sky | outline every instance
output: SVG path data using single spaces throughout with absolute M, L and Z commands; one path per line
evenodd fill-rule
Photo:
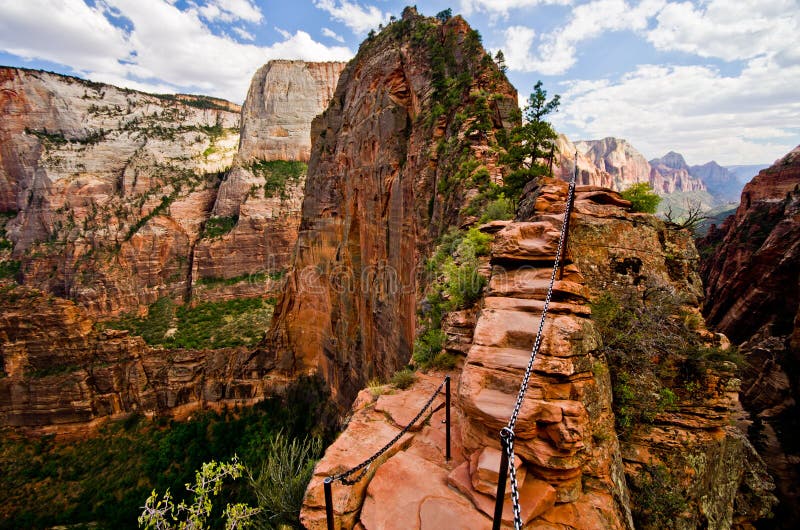
M 509 75 L 523 102 L 539 79 L 550 95 L 560 94 L 562 104 L 551 120 L 558 131 L 577 141 L 612 136 L 626 139 L 649 160 L 673 150 L 683 154 L 691 165 L 714 160 L 723 165 L 772 163 L 800 143 L 800 0 L 439 0 L 415 2 L 419 12 L 430 17 L 449 7 L 481 33 L 484 46 L 492 53 L 503 50 Z M 212 94 L 241 104 L 255 70 L 270 59 L 350 60 L 369 31 L 401 13 L 406 2 L 377 0 L 0 0 L 0 65 L 43 69 L 150 92 Z

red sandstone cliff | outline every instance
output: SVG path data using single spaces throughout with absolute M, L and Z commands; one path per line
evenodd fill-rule
M 755 421 L 750 433 L 776 477 L 782 503 L 778 509 L 780 525 L 791 528 L 799 517 L 797 484 L 800 476 L 797 447 L 792 441 L 797 428 L 797 404 L 800 400 L 800 287 L 800 158 L 800 146 L 753 178 L 744 188 L 738 210 L 719 227 L 714 227 L 697 243 L 705 257 L 702 268 L 707 298 L 704 311 L 709 324 L 729 335 L 734 342 L 741 345 L 747 364 L 743 377 L 743 402 Z
M 279 277 L 288 264 L 298 228 L 304 166 L 289 167 L 295 173 L 275 176 L 263 162 L 277 160 L 308 160 L 311 119 L 327 105 L 343 64 L 280 61 L 259 69 L 243 109 L 242 125 L 249 133 L 239 141 L 239 107 L 224 101 L 196 96 L 156 96 L 48 73 L 8 68 L 0 69 L 0 209 L 15 216 L 5 224 L 5 235 L 14 247 L 9 260 L 22 263 L 19 281 L 74 300 L 100 317 L 139 310 L 161 297 L 212 299 L 262 295 L 278 285 L 265 276 Z
M 451 226 L 458 226 L 466 216 L 461 211 L 478 193 L 479 182 L 486 186 L 500 178 L 496 151 L 491 150 L 497 129 L 512 126 L 516 110 L 516 92 L 482 49 L 477 36 L 459 16 L 442 23 L 419 15 L 409 7 L 400 20 L 391 24 L 378 35 L 364 42 L 354 60 L 344 69 L 330 106 L 312 124 L 313 142 L 294 264 L 273 321 L 267 347 L 282 369 L 295 373 L 321 369 L 340 402 L 349 404 L 370 377 L 386 378 L 409 360 L 415 336 L 417 297 L 427 286 L 419 281 L 432 242 Z

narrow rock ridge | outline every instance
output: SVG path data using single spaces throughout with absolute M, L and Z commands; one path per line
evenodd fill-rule
M 652 424 L 644 424 L 623 440 L 618 440 L 612 408 L 611 367 L 599 352 L 600 340 L 590 316 L 589 300 L 607 290 L 623 286 L 660 284 L 677 290 L 694 308 L 703 294 L 694 267 L 698 259 L 688 233 L 667 230 L 664 223 L 649 215 L 628 213 L 629 203 L 610 190 L 588 186 L 578 187 L 564 275 L 556 282 L 551 312 L 544 329 L 542 345 L 516 428 L 515 448 L 522 514 L 526 528 L 633 528 L 631 495 L 628 488 L 646 466 L 668 466 L 676 483 L 669 489 L 687 502 L 679 528 L 744 528 L 768 514 L 774 501 L 770 491 L 774 487 L 759 458 L 738 428 L 731 425 L 739 408 L 733 373 L 708 373 L 694 396 L 682 396 L 676 411 L 657 415 Z M 500 452 L 499 431 L 508 421 L 536 333 L 557 244 L 566 195 L 566 184 L 555 179 L 529 186 L 516 222 L 495 222 L 481 229 L 494 234 L 491 276 L 462 369 L 450 374 L 458 383 L 454 409 L 453 459 L 445 462 L 441 399 L 435 402 L 433 415 L 384 454 L 353 487 L 335 483 L 333 503 L 337 528 L 384 529 L 428 528 L 435 524 L 450 528 L 491 528 Z M 317 466 L 300 516 L 308 529 L 325 528 L 323 479 L 360 463 L 394 436 L 419 409 L 444 375 L 430 372 L 407 391 L 385 388 L 359 393 L 348 426 Z M 504 528 L 512 525 L 509 501 L 504 511 Z M 440 509 L 447 509 L 448 521 L 442 522 Z

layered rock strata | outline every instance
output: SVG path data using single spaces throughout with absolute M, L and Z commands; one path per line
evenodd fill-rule
M 683 394 L 677 409 L 661 414 L 620 441 L 617 437 L 612 402 L 611 367 L 602 356 L 588 301 L 605 290 L 659 284 L 672 287 L 695 307 L 703 293 L 694 266 L 698 260 L 688 233 L 668 231 L 664 223 L 649 215 L 628 213 L 629 204 L 610 190 L 590 187 L 578 187 L 566 265 L 556 284 L 541 347 L 516 428 L 515 449 L 522 515 L 526 528 L 633 528 L 631 509 L 637 509 L 627 487 L 648 467 L 668 466 L 678 485 L 654 490 L 655 495 L 679 494 L 686 504 L 678 519 L 667 523 L 674 528 L 744 528 L 770 513 L 772 483 L 748 441 L 732 424 L 738 407 L 734 374 L 722 371 L 708 373 L 694 397 Z M 384 454 L 355 486 L 333 485 L 336 528 L 426 528 L 435 523 L 450 528 L 490 528 L 500 455 L 499 431 L 508 422 L 535 336 L 549 280 L 563 214 L 566 184 L 552 180 L 530 187 L 517 221 L 487 224 L 483 229 L 494 234 L 491 275 L 462 370 L 450 373 L 459 384 L 453 412 L 456 428 L 452 461 L 443 459 L 442 411 L 434 404 L 435 413 Z M 301 519 L 308 528 L 325 528 L 322 479 L 358 464 L 387 442 L 410 420 L 441 379 L 437 374 L 426 376 L 408 391 L 383 388 L 378 399 L 367 390 L 358 395 L 350 425 L 318 464 L 306 497 Z M 510 501 L 506 501 L 503 527 L 511 525 Z M 448 511 L 447 522 L 441 521 L 441 510 Z M 462 314 L 454 320 L 466 324 Z
M 278 368 L 294 373 L 320 369 L 330 383 L 335 395 L 346 407 L 370 377 L 386 378 L 409 360 L 414 340 L 417 295 L 427 287 L 418 281 L 424 271 L 422 264 L 435 239 L 447 229 L 464 221 L 462 210 L 478 192 L 471 178 L 497 181 L 501 176 L 493 146 L 496 130 L 514 125 L 516 92 L 482 49 L 476 33 L 458 16 L 444 22 L 420 16 L 410 7 L 401 18 L 367 41 L 344 70 L 329 108 L 312 123 L 313 143 L 294 264 L 275 315 L 266 350 L 274 354 Z
M 777 510 L 777 524 L 783 528 L 791 528 L 800 514 L 797 501 L 800 496 L 796 486 L 799 481 L 798 452 L 793 441 L 796 430 L 797 404 L 800 399 L 798 372 L 800 351 L 800 223 L 800 146 L 770 167 L 762 171 L 745 186 L 738 210 L 719 227 L 714 226 L 698 245 L 704 256 L 701 272 L 706 283 L 706 301 L 704 313 L 709 324 L 730 336 L 745 354 L 746 368 L 743 374 L 742 399 L 753 420 L 750 431 L 751 437 L 775 476 L 781 503 Z
M 217 237 L 202 239 L 193 252 L 193 278 L 202 284 L 217 279 L 241 279 L 232 290 L 238 295 L 263 293 L 264 284 L 250 280 L 258 275 L 268 274 L 279 278 L 290 265 L 299 226 L 306 167 L 311 145 L 311 121 L 327 107 L 345 62 L 321 62 L 285 61 L 269 61 L 255 73 L 242 110 L 242 131 L 238 151 L 232 167 L 221 184 L 211 214 L 211 219 L 235 219 L 235 226 L 228 232 Z M 215 288 L 218 297 L 224 290 Z
M 0 355 L 2 359 L 0 383 L 0 425 L 18 427 L 42 434 L 81 435 L 91 430 L 96 422 L 125 413 L 164 414 L 181 417 L 198 408 L 253 404 L 284 384 L 285 380 L 266 377 L 244 349 L 204 351 L 190 350 L 155 350 L 147 346 L 141 338 L 129 335 L 127 331 L 96 331 L 87 313 L 72 302 L 24 287 L 3 284 L 0 299 L 4 309 L 0 319 Z
M 277 292 L 296 239 L 312 118 L 326 107 L 344 63 L 305 63 L 301 61 L 280 61 L 263 66 L 256 74 L 240 119 L 246 134 L 239 137 L 240 109 L 229 102 L 197 96 L 156 96 L 48 73 L 6 68 L 0 71 L 0 210 L 15 216 L 6 225 L 6 236 L 13 246 L 12 260 L 21 264 L 16 280 L 74 300 L 100 317 L 141 310 L 159 298 L 215 300 Z

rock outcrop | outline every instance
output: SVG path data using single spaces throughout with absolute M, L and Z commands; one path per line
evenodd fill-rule
M 656 282 L 674 288 L 696 306 L 703 292 L 694 268 L 697 258 L 688 233 L 669 231 L 662 222 L 649 215 L 627 213 L 628 203 L 609 190 L 584 186 L 578 189 L 566 266 L 556 284 L 541 347 L 516 428 L 515 448 L 521 512 L 526 528 L 633 528 L 631 509 L 640 510 L 627 489 L 647 467 L 669 466 L 677 485 L 650 484 L 651 495 L 679 494 L 686 504 L 678 519 L 664 522 L 671 528 L 743 528 L 767 514 L 772 504 L 770 480 L 743 434 L 731 425 L 737 405 L 733 374 L 714 373 L 695 399 L 682 400 L 676 412 L 661 415 L 620 441 L 617 436 L 612 405 L 611 367 L 599 352 L 600 342 L 587 301 L 610 288 Z M 445 461 L 442 398 L 437 396 L 430 413 L 376 461 L 353 486 L 333 483 L 336 528 L 426 528 L 436 523 L 448 528 L 490 528 L 499 462 L 498 432 L 508 422 L 536 333 L 557 244 L 567 185 L 554 180 L 530 187 L 517 220 L 482 227 L 494 235 L 489 285 L 482 299 L 472 342 L 461 369 L 449 374 L 458 383 L 454 409 L 453 459 Z M 409 422 L 441 380 L 442 374 L 427 374 L 409 390 L 364 390 L 355 402 L 349 426 L 316 467 L 301 517 L 307 528 L 325 528 L 322 479 L 357 465 L 395 436 Z M 511 525 L 510 502 L 505 503 L 504 525 Z M 448 520 L 441 522 L 441 510 L 447 510 Z
M 467 216 L 460 211 L 476 198 L 481 187 L 501 179 L 496 152 L 489 147 L 495 143 L 495 130 L 512 126 L 516 110 L 516 92 L 482 49 L 477 34 L 458 16 L 444 22 L 419 16 L 413 8 L 407 8 L 402 18 L 363 43 L 355 59 L 343 70 L 330 107 L 312 123 L 313 143 L 294 264 L 275 314 L 266 350 L 274 354 L 278 368 L 295 373 L 319 369 L 330 383 L 335 396 L 347 407 L 370 377 L 387 378 L 410 359 L 415 333 L 417 295 L 427 287 L 418 281 L 433 241 L 450 226 L 458 226 Z
M 576 157 L 578 169 L 577 184 L 582 185 L 599 186 L 609 188 L 615 188 L 615 178 L 603 167 L 598 167 L 595 158 L 588 155 L 578 145 L 574 144 L 563 134 L 559 134 L 556 143 L 556 149 L 558 153 L 557 162 L 554 167 L 553 176 L 568 182 L 575 171 Z M 626 184 L 622 183 L 624 189 Z
M 743 377 L 743 402 L 755 421 L 751 433 L 776 477 L 781 501 L 778 512 L 781 524 L 789 529 L 799 517 L 797 485 L 799 481 L 798 454 L 794 440 L 800 384 L 797 373 L 800 365 L 800 227 L 800 151 L 799 146 L 768 169 L 763 170 L 744 187 L 738 210 L 719 227 L 714 226 L 698 245 L 705 257 L 702 268 L 707 297 L 704 313 L 710 325 L 729 336 L 733 342 L 740 345 L 748 364 Z
M 129 335 L 127 331 L 96 331 L 88 314 L 72 302 L 25 287 L 3 284 L 0 288 L 0 300 L 3 310 L 0 320 L 0 369 L 0 425 L 17 427 L 42 434 L 81 435 L 90 431 L 96 422 L 126 413 L 163 414 L 181 417 L 198 408 L 253 404 L 284 384 L 285 380 L 267 377 L 252 363 L 250 353 L 242 349 L 212 350 L 153 350 L 141 338 Z

